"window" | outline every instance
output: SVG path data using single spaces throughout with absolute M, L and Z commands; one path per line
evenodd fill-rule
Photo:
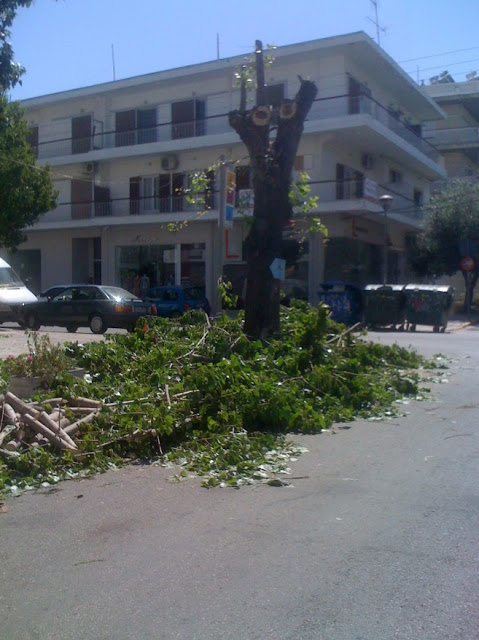
M 172 139 L 177 139 L 205 135 L 205 127 L 206 104 L 205 100 L 194 99 L 172 103 L 171 107 Z
M 348 76 L 348 94 L 349 98 L 348 103 L 348 114 L 357 114 L 364 110 L 365 101 L 363 97 L 365 95 L 368 99 L 371 95 L 371 91 L 367 85 L 358 81 L 353 76 Z M 371 100 L 367 100 L 367 104 L 369 104 Z
M 394 169 L 390 169 L 389 172 L 389 182 L 398 184 L 401 183 L 403 178 L 402 173 Z
M 71 122 L 72 140 L 72 154 L 76 154 L 89 152 L 92 147 L 92 120 L 91 115 L 73 117 Z
M 422 213 L 423 199 L 423 193 L 422 191 L 418 189 L 414 189 L 413 194 L 414 210 L 415 216 L 420 217 Z
M 342 164 L 336 164 L 336 198 L 337 200 L 362 198 L 364 194 L 364 175 L 360 172 Z
M 159 209 L 161 213 L 170 212 L 178 212 L 184 210 L 184 200 L 185 174 L 177 173 L 171 174 L 160 174 L 159 179 Z
M 116 146 L 126 146 L 151 142 L 156 142 L 157 138 L 157 119 L 156 108 L 151 108 L 147 109 L 122 111 L 115 114 L 115 132 L 116 130 L 115 142 Z
M 181 173 L 167 174 L 153 176 L 140 176 L 130 178 L 130 215 L 137 215 L 141 213 L 159 212 L 164 213 L 184 211 L 185 207 L 184 189 L 186 181 L 186 175 Z

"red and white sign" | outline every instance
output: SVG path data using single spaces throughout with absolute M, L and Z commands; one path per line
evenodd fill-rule
M 368 178 L 364 178 L 364 199 L 368 200 L 377 204 L 378 200 L 378 191 L 377 186 L 378 188 L 377 182 L 374 181 Z
M 461 270 L 466 272 L 471 271 L 475 268 L 475 261 L 472 257 L 468 256 L 462 258 L 460 262 L 460 266 Z

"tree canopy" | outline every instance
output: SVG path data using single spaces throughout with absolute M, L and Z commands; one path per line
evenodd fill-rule
M 18 103 L 10 103 L 6 96 L 6 91 L 20 82 L 25 69 L 13 60 L 13 50 L 9 40 L 11 26 L 19 7 L 29 7 L 33 0 L 1 0 L 0 9 L 0 247 L 14 248 L 24 240 L 22 229 L 34 223 L 40 215 L 55 207 L 56 201 L 56 194 L 52 186 L 49 168 L 36 166 L 36 158 L 28 141 L 29 129 L 23 116 L 23 112 Z
M 433 195 L 425 209 L 426 213 L 426 224 L 424 233 L 418 238 L 417 245 L 410 256 L 411 265 L 419 276 L 431 276 L 452 275 L 461 269 L 465 278 L 466 290 L 471 297 L 479 274 L 479 182 L 457 179 L 451 181 L 438 193 Z M 466 257 L 473 258 L 472 270 L 463 269 L 462 259 Z
M 14 61 L 13 56 L 13 50 L 9 40 L 11 33 L 10 29 L 19 7 L 28 7 L 32 4 L 32 0 L 1 0 L 0 9 L 0 91 L 5 92 L 10 88 L 21 82 L 20 78 L 24 74 L 25 70 L 22 66 Z
M 21 109 L 18 103 L 9 103 L 5 96 L 0 96 L 0 247 L 14 248 L 25 239 L 22 229 L 34 223 L 40 215 L 54 208 L 56 201 L 56 194 L 52 186 L 49 167 L 37 167 L 34 154 L 27 140 L 29 131 Z

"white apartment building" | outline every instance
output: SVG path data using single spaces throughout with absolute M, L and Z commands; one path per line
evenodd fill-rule
M 446 71 L 444 75 L 448 82 L 439 81 L 426 87 L 427 94 L 445 111 L 447 119 L 428 124 L 426 134 L 431 143 L 438 148 L 443 156 L 448 177 L 453 178 L 471 177 L 477 179 L 479 175 L 479 79 L 474 76 L 469 81 L 455 82 Z
M 236 172 L 237 197 L 249 195 L 250 180 L 246 150 L 228 123 L 228 112 L 239 107 L 239 90 L 235 85 L 235 71 L 245 58 L 234 57 L 23 100 L 39 163 L 49 163 L 59 195 L 57 208 L 43 216 L 37 224 L 26 230 L 27 240 L 10 259 L 40 289 L 60 283 L 89 281 L 120 285 L 137 292 L 141 275 L 147 275 L 151 285 L 169 282 L 203 284 L 209 297 L 214 298 L 218 269 L 218 246 L 223 246 L 224 273 L 240 293 L 245 271 L 244 241 L 249 227 L 243 211 L 237 210 L 232 228 L 226 230 L 222 244 L 218 239 L 218 181 L 212 180 L 206 199 L 211 207 L 198 213 L 183 193 L 193 171 L 207 169 L 224 156 Z M 273 107 L 296 94 L 300 76 L 314 80 L 319 92 L 307 119 L 295 167 L 309 174 L 312 195 L 319 195 L 318 214 L 330 233 L 326 245 L 316 233 L 298 245 L 294 230 L 285 231 L 284 248 L 288 276 L 284 289 L 315 304 L 320 283 L 337 279 L 361 284 L 380 281 L 384 248 L 388 250 L 389 283 L 406 279 L 405 252 L 410 236 L 422 228 L 421 205 L 427 200 L 431 183 L 446 176 L 438 151 L 422 135 L 422 122 L 442 119 L 445 115 L 432 99 L 364 32 L 350 34 L 280 47 L 274 51 L 275 61 L 266 71 L 269 96 Z M 383 193 L 393 196 L 391 209 L 385 214 L 378 199 Z M 255 91 L 250 92 L 249 107 L 254 105 Z

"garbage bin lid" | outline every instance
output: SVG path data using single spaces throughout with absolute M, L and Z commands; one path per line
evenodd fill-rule
M 365 286 L 365 290 L 370 291 L 381 289 L 383 289 L 386 291 L 403 291 L 406 285 L 402 284 L 370 284 Z
M 409 284 L 405 286 L 405 290 L 408 291 L 415 290 L 413 291 L 435 292 L 446 293 L 450 295 L 454 293 L 454 289 L 452 286 L 442 285 L 415 284 Z
M 328 291 L 332 290 L 339 291 L 359 291 L 361 288 L 357 285 L 349 282 L 341 281 L 328 281 L 320 284 L 323 290 Z

